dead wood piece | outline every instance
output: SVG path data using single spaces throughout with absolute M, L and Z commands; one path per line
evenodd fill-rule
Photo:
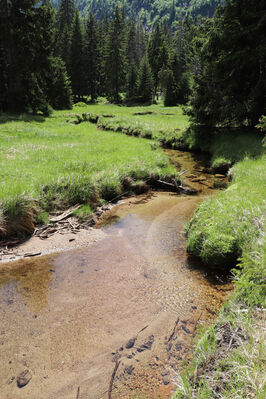
M 26 253 L 22 256 L 27 257 L 32 257 L 41 255 L 41 252 L 34 252 L 32 253 Z
M 169 183 L 158 179 L 157 182 L 164 185 L 171 187 L 174 187 L 175 189 L 175 185 L 173 183 Z
M 80 391 L 80 385 L 77 390 L 77 392 L 76 399 L 79 399 Z
M 180 320 L 179 316 L 176 321 L 172 332 L 167 341 L 168 344 L 173 338 L 176 332 L 176 329 L 178 324 Z
M 108 399 L 111 399 L 112 395 L 112 392 L 114 380 L 119 366 L 121 362 L 116 360 L 114 369 L 110 380 L 109 387 L 108 395 Z
M 192 336 L 194 336 L 197 328 L 197 326 L 200 320 L 203 313 L 203 310 L 202 310 L 195 324 L 192 334 Z
M 61 221 L 62 220 L 66 218 L 71 215 L 74 211 L 80 208 L 80 205 L 77 205 L 69 209 L 60 215 L 56 217 L 50 219 L 50 221 L 55 222 Z

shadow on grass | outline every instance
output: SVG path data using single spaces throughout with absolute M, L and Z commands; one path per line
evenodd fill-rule
M 16 113 L 0 113 L 0 124 L 9 123 L 7 122 L 15 121 L 20 122 L 18 121 L 29 122 L 45 122 L 46 117 L 42 115 L 30 114 L 24 113 L 20 114 Z

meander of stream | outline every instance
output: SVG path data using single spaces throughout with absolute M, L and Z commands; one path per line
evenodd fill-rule
M 176 373 L 182 369 L 183 362 L 189 358 L 192 341 L 198 325 L 212 319 L 230 293 L 232 285 L 228 276 L 209 271 L 196 259 L 187 256 L 184 224 L 192 215 L 198 203 L 208 196 L 216 193 L 213 187 L 216 177 L 205 172 L 205 164 L 190 153 L 169 150 L 168 155 L 175 164 L 181 166 L 184 182 L 200 191 L 197 196 L 189 196 L 168 192 L 152 192 L 124 200 L 110 211 L 104 214 L 97 227 L 105 230 L 105 237 L 89 247 L 0 265 L 0 399 L 101 399 L 134 398 L 138 394 L 148 398 L 170 398 L 175 387 Z M 16 379 L 23 371 L 29 376 L 29 382 L 20 389 Z

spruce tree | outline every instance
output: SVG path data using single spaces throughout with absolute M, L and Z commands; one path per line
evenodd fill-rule
M 86 83 L 84 69 L 84 55 L 83 36 L 81 26 L 80 18 L 78 10 L 76 10 L 73 22 L 72 29 L 71 39 L 70 56 L 70 61 L 69 65 L 70 71 L 71 85 L 73 94 L 76 98 L 78 100 L 84 95 L 86 94 Z
M 86 28 L 85 43 L 85 54 L 84 58 L 85 66 L 85 78 L 86 78 L 88 94 L 91 96 L 91 100 L 94 101 L 97 97 L 98 88 L 99 84 L 99 66 L 100 61 L 99 58 L 99 54 L 97 28 L 94 17 L 91 9 L 88 19 Z
M 71 28 L 76 9 L 74 0 L 61 0 L 59 6 L 57 16 L 57 22 L 59 33 L 61 34 L 65 28 L 66 27 L 67 27 Z
M 10 31 L 8 15 L 8 8 L 7 1 L 2 1 L 0 4 L 0 110 L 6 110 L 7 106 L 8 86 L 8 42 L 10 46 Z
M 71 36 L 72 26 L 76 8 L 74 0 L 61 0 L 59 5 L 57 14 L 56 19 L 56 24 L 57 30 L 56 37 L 55 52 L 56 56 L 60 56 L 66 65 L 69 72 L 70 52 L 71 40 Z
M 161 30 L 160 25 L 157 23 L 154 30 L 151 35 L 148 46 L 148 52 L 149 62 L 152 70 L 154 83 L 154 93 L 156 96 L 159 83 L 159 73 L 162 68 L 167 66 L 168 60 L 168 54 L 166 40 L 164 35 Z
M 149 64 L 148 57 L 144 56 L 141 63 L 139 79 L 138 96 L 140 102 L 146 103 L 150 103 L 152 102 L 153 90 L 153 86 L 154 86 L 151 68 Z
M 6 72 L 7 80 L 4 84 L 7 86 L 6 105 L 7 110 L 42 112 L 46 114 L 49 112 L 49 99 L 47 87 L 49 79 L 50 55 L 51 57 L 54 35 L 54 11 L 49 1 L 38 2 L 33 0 L 15 0 L 6 3 L 6 21 L 8 42 L 6 48 L 7 67 Z
M 106 62 L 105 66 L 106 76 L 106 84 L 107 96 L 110 101 L 117 103 L 121 102 L 121 98 L 120 94 L 124 87 L 125 81 L 125 66 L 124 31 L 124 22 L 120 11 L 118 5 L 116 5 L 114 17 L 111 23 L 108 36 L 106 51 Z
M 206 42 L 203 46 L 200 55 L 200 66 L 199 71 L 195 78 L 195 85 L 192 100 L 192 108 L 190 113 L 193 121 L 211 126 L 220 125 L 238 126 L 246 124 L 253 127 L 265 111 L 266 71 L 265 16 L 265 1 L 261 0 L 255 2 L 251 0 L 232 0 L 216 11 L 214 22 L 210 27 Z
M 103 19 L 99 24 L 97 31 L 98 41 L 98 50 L 99 54 L 98 73 L 99 81 L 98 90 L 98 94 L 102 96 L 106 95 L 106 63 L 107 57 L 108 39 L 108 35 L 110 27 L 110 22 L 109 18 L 106 14 Z
M 138 75 L 138 71 L 137 67 L 135 63 L 131 63 L 128 67 L 128 71 L 126 79 L 126 100 L 129 101 L 135 101 L 137 98 L 138 94 L 139 80 Z
M 55 109 L 72 109 L 72 96 L 71 83 L 67 73 L 65 65 L 61 58 L 57 57 L 51 57 L 51 65 L 49 73 L 51 78 L 51 80 L 48 88 L 48 92 L 50 101 L 50 105 Z

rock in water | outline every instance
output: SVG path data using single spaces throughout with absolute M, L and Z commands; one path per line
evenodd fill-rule
M 21 388 L 27 385 L 32 378 L 32 376 L 29 370 L 26 370 L 19 374 L 19 376 L 17 378 L 17 384 L 19 388 Z
M 136 339 L 136 337 L 134 337 L 132 338 L 128 341 L 126 345 L 126 349 L 129 349 L 133 347 L 135 343 Z

